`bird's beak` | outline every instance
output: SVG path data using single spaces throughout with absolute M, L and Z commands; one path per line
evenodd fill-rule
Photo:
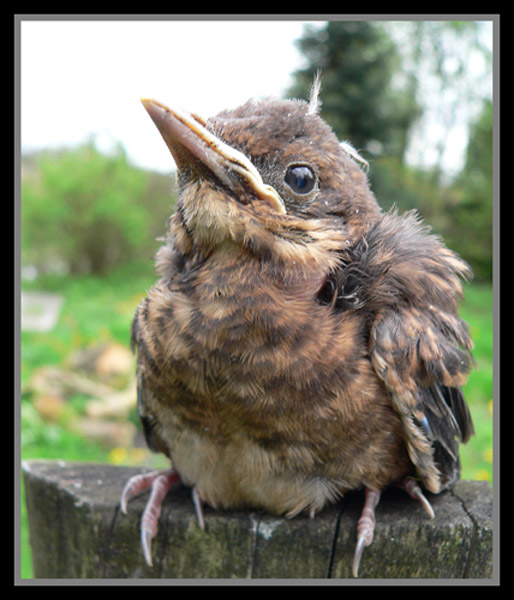
M 168 148 L 172 154 L 179 170 L 183 169 L 187 163 L 192 163 L 189 159 L 193 157 L 204 165 L 225 185 L 239 194 L 246 192 L 268 204 L 279 213 L 286 214 L 284 202 L 274 188 L 264 183 L 257 169 L 247 157 L 239 151 L 225 143 L 208 130 L 205 126 L 205 121 L 196 115 L 186 113 L 176 108 L 172 109 L 154 100 L 143 98 L 142 102 L 161 134 Z

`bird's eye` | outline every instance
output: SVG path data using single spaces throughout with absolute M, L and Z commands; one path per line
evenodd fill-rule
M 295 194 L 305 195 L 309 193 L 314 189 L 316 182 L 316 177 L 313 171 L 309 166 L 303 165 L 294 165 L 287 168 L 284 180 Z

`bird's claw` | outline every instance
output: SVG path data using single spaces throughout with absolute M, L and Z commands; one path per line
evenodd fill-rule
M 358 577 L 358 571 L 361 557 L 364 548 L 370 545 L 373 539 L 375 523 L 375 508 L 379 501 L 380 497 L 380 491 L 366 487 L 365 494 L 365 504 L 357 525 L 357 541 L 352 566 L 352 573 L 354 577 Z M 407 477 L 397 485 L 404 490 L 413 498 L 419 501 L 432 519 L 435 515 L 432 507 L 419 486 L 414 479 Z
M 202 531 L 205 530 L 205 524 L 203 514 L 202 502 L 203 502 L 199 492 L 196 486 L 192 490 L 192 497 L 199 526 Z
M 366 538 L 363 534 L 357 538 L 358 540 L 355 548 L 352 566 L 352 574 L 354 577 L 358 577 L 358 571 L 363 549 L 366 545 Z
M 375 524 L 375 509 L 380 499 L 380 491 L 366 487 L 365 494 L 365 503 L 361 515 L 357 524 L 357 544 L 355 549 L 352 567 L 352 573 L 354 577 L 358 577 L 358 571 L 363 549 L 372 543 Z
M 156 471 L 149 473 L 137 475 L 131 478 L 126 484 L 122 492 L 120 503 L 121 511 L 127 513 L 127 502 L 132 498 L 148 488 L 151 488 L 151 494 L 143 513 L 141 521 L 141 540 L 144 556 L 148 565 L 152 567 L 151 548 L 151 541 L 156 534 L 158 529 L 158 520 L 161 512 L 161 508 L 163 500 L 169 490 L 179 479 L 178 474 L 175 470 Z
M 146 562 L 150 567 L 153 566 L 152 560 L 151 549 L 151 541 L 154 537 L 150 531 L 148 530 L 141 529 L 141 541 L 144 557 Z
M 398 485 L 403 489 L 413 498 L 417 500 L 421 503 L 423 507 L 429 515 L 432 520 L 435 516 L 435 513 L 430 503 L 423 493 L 420 487 L 412 477 L 407 477 Z

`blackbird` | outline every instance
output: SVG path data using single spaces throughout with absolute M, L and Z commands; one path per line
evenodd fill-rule
M 156 534 L 162 500 L 175 481 L 190 486 L 199 525 L 204 528 L 203 502 L 215 508 L 253 507 L 290 518 L 305 510 L 312 516 L 350 490 L 364 489 L 365 503 L 357 528 L 353 573 L 357 577 L 362 550 L 372 542 L 376 507 L 384 487 L 396 484 L 420 501 L 431 517 L 435 515 L 420 486 L 435 494 L 451 486 L 459 477 L 458 445 L 473 434 L 473 423 L 461 389 L 470 370 L 472 344 L 466 324 L 459 318 L 457 305 L 462 293 L 461 281 L 471 277 L 470 267 L 424 225 L 415 212 L 382 211 L 369 188 L 364 161 L 348 142 L 341 143 L 320 116 L 319 85 L 314 85 L 309 100 L 258 99 L 208 119 L 147 99 L 141 100 L 172 154 L 177 167 L 179 198 L 163 244 L 156 256 L 156 268 L 160 278 L 137 309 L 130 334 L 137 351 L 138 411 L 149 448 L 169 457 L 173 469 L 132 477 L 122 491 L 121 508 L 125 513 L 128 500 L 150 486 L 152 491 L 140 525 L 145 560 L 151 565 L 151 540 Z

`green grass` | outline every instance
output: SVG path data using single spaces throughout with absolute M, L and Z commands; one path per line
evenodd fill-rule
M 36 289 L 63 294 L 65 300 L 58 324 L 50 333 L 22 333 L 21 340 L 22 382 L 26 380 L 36 367 L 49 364 L 58 364 L 74 350 L 100 341 L 115 340 L 128 345 L 130 324 L 137 304 L 156 279 L 152 264 L 148 261 L 141 263 L 134 263 L 123 267 L 104 277 L 87 276 L 75 277 L 48 277 L 43 280 L 22 285 L 24 290 Z
M 52 331 L 47 333 L 37 333 L 21 332 L 21 375 L 22 389 L 38 367 L 63 364 L 74 350 L 102 341 L 117 341 L 128 346 L 130 325 L 137 304 L 156 279 L 151 261 L 124 266 L 106 277 L 87 276 L 70 278 L 50 277 L 23 285 L 24 290 L 34 289 L 61 293 L 65 298 L 58 323 Z M 120 459 L 120 453 L 112 455 L 112 449 L 84 439 L 69 429 L 68 420 L 73 414 L 68 412 L 67 417 L 56 423 L 46 423 L 32 406 L 30 394 L 26 393 L 21 397 L 21 459 L 37 458 L 64 459 L 72 461 L 113 462 L 138 462 L 128 454 Z M 25 504 L 22 484 L 21 529 L 21 578 L 33 577 L 32 571 Z M 81 403 L 78 399 L 74 404 L 76 410 L 80 413 Z
M 490 286 L 471 285 L 466 290 L 465 301 L 461 308 L 461 315 L 468 322 L 475 347 L 473 353 L 476 364 L 476 368 L 472 371 L 464 390 L 474 421 L 476 433 L 469 443 L 461 448 L 462 478 L 467 479 L 484 479 L 492 481 L 492 465 L 493 427 L 492 423 L 493 405 L 493 295 Z
M 53 277 L 23 285 L 24 289 L 34 289 L 57 292 L 65 296 L 59 322 L 50 333 L 21 333 L 21 372 L 22 388 L 39 366 L 64 364 L 72 351 L 94 343 L 113 340 L 128 345 L 130 324 L 137 304 L 156 279 L 151 261 L 127 265 L 103 277 L 86 276 L 69 278 Z M 476 435 L 461 451 L 462 478 L 492 480 L 492 292 L 490 286 L 475 284 L 467 287 L 461 314 L 470 325 L 475 345 L 474 356 L 478 367 L 471 374 L 465 391 L 475 423 Z M 49 424 L 42 419 L 32 405 L 30 394 L 26 393 L 21 398 L 21 459 L 42 458 L 135 464 L 149 458 L 117 448 L 107 448 L 83 439 L 68 428 L 68 417 L 75 411 L 80 412 L 84 402 L 79 398 L 71 402 L 67 417 L 56 423 Z M 32 574 L 25 507 L 22 496 L 21 578 L 31 578 Z

